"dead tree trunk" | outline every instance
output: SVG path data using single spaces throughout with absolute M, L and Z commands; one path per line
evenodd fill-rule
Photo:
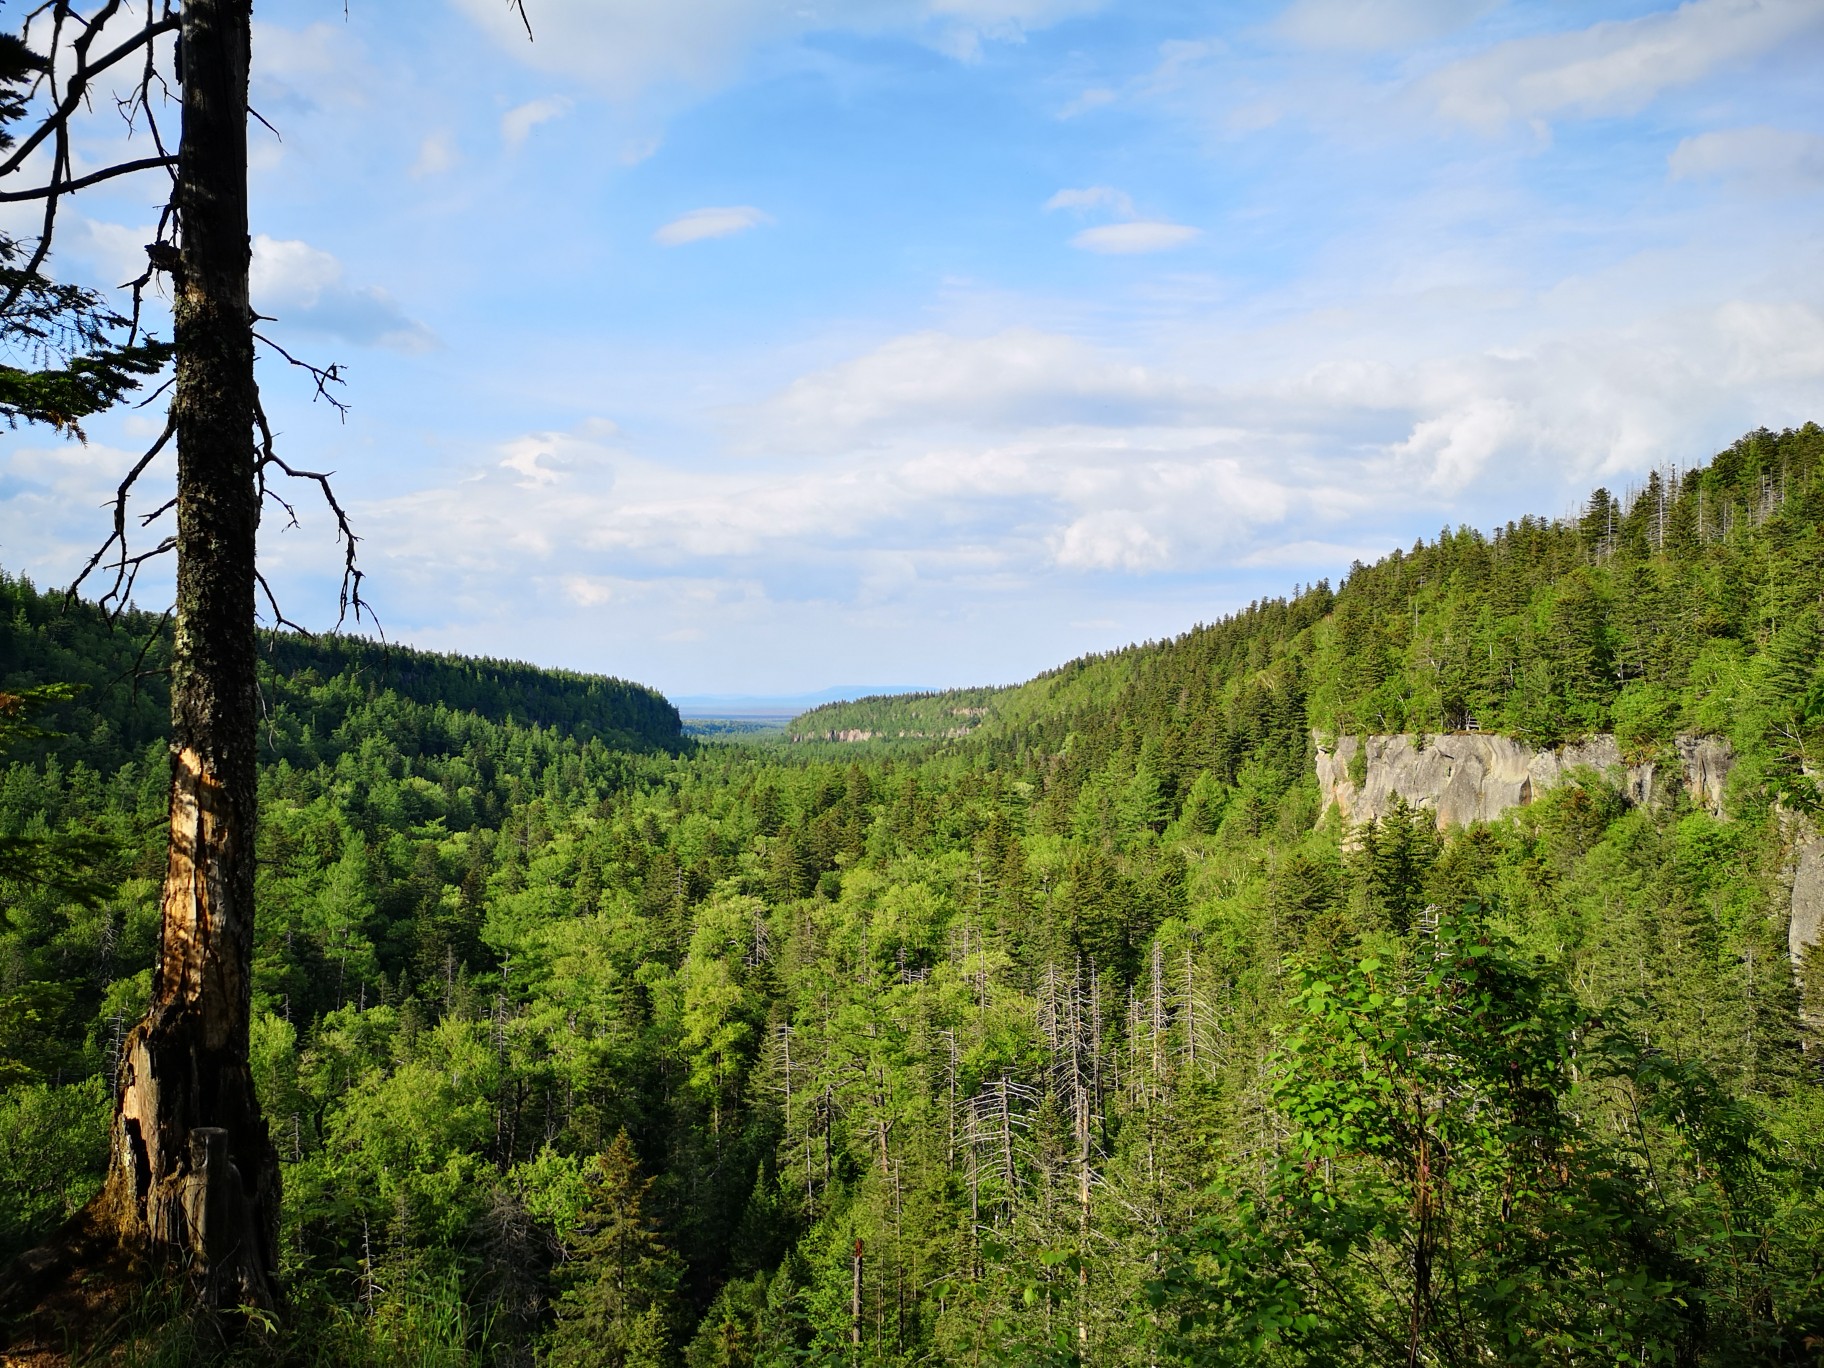
M 255 394 L 246 183 L 246 132 L 251 0 L 185 0 L 182 29 L 183 123 L 178 188 L 181 258 L 173 273 L 177 363 L 172 419 L 178 447 L 178 558 L 172 681 L 170 840 L 152 1002 L 122 1051 L 109 1173 L 97 1214 L 127 1243 L 185 1259 L 200 1278 L 205 1302 L 274 1304 L 279 1186 L 277 1159 L 256 1099 L 248 1062 L 256 807 L 255 534 L 260 510 L 255 481 Z

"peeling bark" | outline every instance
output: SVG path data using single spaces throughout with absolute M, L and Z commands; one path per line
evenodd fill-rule
M 186 0 L 183 10 L 184 114 L 178 192 L 182 252 L 174 278 L 177 364 L 172 416 L 178 447 L 178 558 L 172 686 L 170 842 L 152 1003 L 123 1048 L 108 1178 L 95 1213 L 127 1243 L 181 1258 L 196 1275 L 206 1304 L 275 1304 L 279 1186 L 277 1158 L 257 1103 L 248 1061 L 256 806 L 257 709 L 254 554 L 259 505 L 255 482 L 255 411 L 246 184 L 246 129 L 251 0 Z

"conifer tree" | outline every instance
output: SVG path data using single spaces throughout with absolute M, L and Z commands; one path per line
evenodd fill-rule
M 593 1163 L 578 1234 L 572 1242 L 550 1359 L 555 1368 L 665 1368 L 674 1361 L 672 1319 L 679 1275 L 676 1258 L 663 1241 L 650 1210 L 652 1179 L 645 1177 L 625 1129 Z

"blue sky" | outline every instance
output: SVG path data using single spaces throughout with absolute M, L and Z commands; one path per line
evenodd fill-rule
M 264 365 L 265 400 L 293 460 L 333 471 L 363 532 L 371 595 L 394 639 L 627 675 L 674 693 L 798 693 L 845 681 L 953 684 L 1013 681 L 1083 652 L 1173 632 L 1454 525 L 1568 510 L 1599 482 L 1622 488 L 1656 465 L 1695 463 L 1747 430 L 1824 416 L 1824 5 L 1815 0 L 1693 0 L 1685 5 L 1365 0 L 1209 5 L 1071 0 L 527 0 L 535 41 L 500 0 L 261 0 L 254 103 L 283 136 L 254 135 L 255 300 L 291 350 L 349 367 L 344 423 L 279 363 Z M 12 432 L 0 486 L 0 564 L 49 584 L 69 575 L 104 526 L 98 504 L 158 423 L 133 413 L 92 424 L 88 446 Z M 134 274 L 155 213 L 150 186 L 90 192 L 68 225 L 56 263 L 67 276 L 111 284 Z M 331 620 L 337 556 L 326 521 L 305 501 L 299 529 L 269 516 L 262 550 L 292 618 Z M 96 164 L 122 149 L 118 120 L 97 114 L 81 151 Z

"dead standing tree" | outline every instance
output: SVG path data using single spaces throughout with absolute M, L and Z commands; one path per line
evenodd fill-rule
M 246 175 L 251 0 L 186 0 L 181 31 L 183 117 L 175 200 L 180 249 L 171 264 L 176 370 L 169 429 L 177 444 L 177 577 L 173 635 L 170 837 L 151 1005 L 123 1051 L 107 1181 L 95 1214 L 125 1242 L 184 1251 L 206 1276 L 205 1297 L 268 1306 L 276 1302 L 278 1161 L 258 1105 L 248 1061 L 257 780 L 256 535 L 260 510 Z
M 115 175 L 163 170 L 172 183 L 145 274 L 133 286 L 133 332 L 137 335 L 143 291 L 163 272 L 171 286 L 176 364 L 167 428 L 118 487 L 111 533 L 70 590 L 99 570 L 113 574 L 101 602 L 115 612 L 125 606 L 140 566 L 164 553 L 177 555 L 171 672 L 169 852 L 151 1004 L 122 1047 L 106 1186 L 52 1248 L 27 1257 L 12 1277 L 29 1298 L 60 1270 L 110 1260 L 112 1250 L 174 1258 L 191 1272 L 203 1304 L 276 1305 L 280 1173 L 249 1069 L 257 735 L 256 533 L 266 497 L 293 511 L 267 482 L 275 472 L 318 484 L 346 548 L 341 612 L 363 611 L 353 535 L 325 475 L 290 468 L 275 452 L 256 389 L 247 187 L 251 0 L 115 0 L 83 7 L 69 0 L 46 0 L 29 12 L 20 38 L 38 76 L 27 96 L 43 116 L 0 164 L 0 176 L 43 181 L 0 197 L 46 203 L 29 271 L 45 264 L 61 199 Z M 130 92 L 114 98 L 132 133 L 148 136 L 157 154 L 76 178 L 71 171 L 72 121 L 90 111 L 100 82 L 131 73 Z M 147 552 L 129 551 L 127 512 L 135 483 L 175 438 L 176 498 L 139 520 L 143 528 L 174 511 L 176 530 Z M 170 155 L 157 118 L 170 93 L 159 66 L 160 39 L 172 33 L 182 112 L 178 151 Z M 309 372 L 320 395 L 340 379 L 337 369 L 310 367 L 274 346 L 284 360 Z
M 277 474 L 316 484 L 327 503 L 345 550 L 340 617 L 363 612 L 354 535 L 325 474 L 293 468 L 276 454 L 254 379 L 255 341 L 308 374 L 317 395 L 342 409 L 328 388 L 342 380 L 336 367 L 312 367 L 258 334 L 251 304 L 247 169 L 252 0 L 42 0 L 28 11 L 15 53 L 38 77 L 18 104 L 39 110 L 39 124 L 0 159 L 0 177 L 40 182 L 0 193 L 0 202 L 44 201 L 41 231 L 23 278 L 34 278 L 47 259 L 62 198 L 120 175 L 162 171 L 172 182 L 145 273 L 134 283 L 130 343 L 137 339 L 143 291 L 163 272 L 172 287 L 175 364 L 168 424 L 118 487 L 111 533 L 70 590 L 99 570 L 113 575 L 100 601 L 114 612 L 125 607 L 142 564 L 175 552 L 169 848 L 152 1002 L 122 1047 L 107 1178 L 102 1192 L 52 1250 L 27 1257 L 11 1276 L 28 1297 L 61 1267 L 107 1260 L 109 1249 L 177 1258 L 192 1273 L 203 1304 L 276 1305 L 279 1164 L 253 1089 L 249 1061 L 258 699 L 256 592 L 264 592 L 276 623 L 288 625 L 256 565 L 256 531 L 268 496 L 295 522 L 295 511 L 268 483 Z M 73 174 L 72 121 L 90 112 L 101 84 L 131 74 L 127 92 L 114 98 L 131 134 L 148 137 L 154 154 L 79 176 Z M 177 496 L 139 521 L 144 528 L 175 511 L 176 531 L 137 555 L 128 548 L 128 504 L 136 482 L 175 438 Z M 171 154 L 157 118 L 170 96 L 158 59 L 167 34 L 182 108 L 178 151 Z M 16 284 L 0 300 L 0 320 L 21 302 Z M 505 0 L 524 20 L 524 0 Z

